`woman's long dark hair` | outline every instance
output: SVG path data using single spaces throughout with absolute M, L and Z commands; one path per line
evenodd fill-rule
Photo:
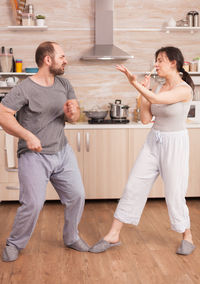
M 184 58 L 181 51 L 177 48 L 172 46 L 166 46 L 168 47 L 163 47 L 156 51 L 155 55 L 155 59 L 157 60 L 158 54 L 162 52 L 164 52 L 167 56 L 170 62 L 171 61 L 175 60 L 178 72 L 184 73 L 183 74 L 182 79 L 188 84 L 190 85 L 193 90 L 194 90 L 194 83 L 191 77 L 188 72 L 187 73 L 183 67 L 184 62 Z

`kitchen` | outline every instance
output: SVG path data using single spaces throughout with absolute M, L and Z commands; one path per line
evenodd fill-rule
M 47 30 L 28 29 L 17 30 L 7 27 L 14 26 L 10 1 L 3 0 L 0 20 L 1 46 L 13 47 L 15 59 L 23 59 L 23 68 L 36 67 L 34 60 L 34 52 L 38 44 L 45 40 L 55 40 L 64 47 L 69 64 L 64 75 L 69 79 L 74 88 L 82 110 L 94 109 L 97 105 L 102 109 L 109 108 L 109 103 L 114 103 L 116 99 L 121 99 L 123 104 L 130 106 L 130 117 L 131 123 L 124 125 L 90 125 L 85 122 L 74 125 L 66 125 L 65 132 L 77 155 L 86 187 L 87 199 L 119 198 L 121 194 L 134 160 L 145 138 L 150 126 L 144 126 L 133 122 L 133 111 L 136 106 L 136 100 L 137 94 L 124 77 L 115 70 L 115 66 L 119 61 L 85 61 L 80 59 L 87 50 L 93 47 L 94 41 L 94 1 L 51 1 L 52 5 L 32 0 L 36 14 L 42 14 L 46 16 Z M 190 3 L 186 1 L 178 1 L 174 8 L 174 1 L 155 1 L 151 3 L 144 1 L 140 4 L 135 1 L 114 1 L 114 44 L 135 57 L 124 62 L 127 67 L 141 77 L 147 72 L 151 72 L 153 61 L 153 55 L 156 49 L 169 44 L 180 47 L 187 62 L 200 55 L 198 43 L 200 39 L 198 30 L 193 33 L 187 30 L 166 32 L 162 26 L 172 17 L 177 21 L 185 17 L 189 10 L 199 10 L 197 1 Z M 200 151 L 198 143 L 199 125 L 195 124 L 190 129 L 192 155 L 193 157 L 190 167 L 190 184 L 191 196 L 199 197 L 199 179 L 198 175 L 199 163 L 198 155 Z M 5 168 L 1 173 L 1 182 L 3 186 L 17 187 L 17 172 L 7 172 Z M 162 197 L 163 189 L 159 179 L 151 194 L 155 197 Z M 18 190 L 6 190 L 10 192 L 5 194 L 6 188 L 3 194 L 11 197 L 1 200 L 12 200 L 13 194 L 17 198 Z M 47 199 L 53 199 L 57 198 L 51 187 L 48 193 Z M 120 283 L 134 283 L 133 274 L 124 278 L 128 281 Z M 76 278 L 76 283 L 90 283 L 84 273 L 82 282 Z M 102 228 L 101 234 L 93 235 L 91 242 L 95 241 L 105 232 Z M 108 212 L 109 206 L 100 202 L 95 204 L 100 206 Z M 96 223 L 92 220 L 92 227 L 89 228 L 89 232 L 95 231 Z M 5 158 L 4 143 L 1 147 L 1 157 Z M 103 146 L 105 150 L 103 155 L 96 149 Z M 112 278 L 107 274 L 107 278 L 99 277 L 102 282 Z M 153 276 L 159 282 L 162 277 L 158 274 Z M 90 140 L 89 151 L 86 150 L 88 138 Z M 181 279 L 187 283 L 188 274 Z M 196 210 L 198 215 L 198 204 L 196 200 Z M 80 151 L 78 146 L 76 141 L 80 141 Z M 1 160 L 1 165 L 5 166 L 5 161 Z M 121 261 L 117 261 L 116 265 L 119 270 L 118 266 Z M 111 209 L 115 206 L 109 202 Z M 120 275 L 116 273 L 118 279 L 120 282 Z M 195 240 L 198 245 L 198 235 Z M 198 76 L 194 75 L 196 79 L 198 83 Z M 94 255 L 91 260 L 96 261 Z M 83 265 L 78 258 L 77 262 Z M 2 238 L 2 244 L 6 237 Z M 171 270 L 166 268 L 169 274 Z M 160 207 L 156 202 L 155 206 Z M 111 267 L 114 269 L 114 262 Z M 86 120 L 85 115 L 82 120 Z M 90 207 L 93 203 L 88 203 Z M 86 215 L 84 221 L 87 222 Z M 198 221 L 195 226 L 199 226 Z M 141 223 L 141 228 L 145 229 Z M 143 279 L 144 284 L 145 275 Z

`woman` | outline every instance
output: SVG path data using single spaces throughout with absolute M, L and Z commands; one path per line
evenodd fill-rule
M 146 76 L 142 84 L 137 81 L 135 75 L 131 74 L 129 70 L 122 65 L 115 67 L 120 71 L 126 75 L 130 83 L 141 95 L 141 121 L 145 124 L 151 122 L 153 116 L 155 116 L 155 122 L 139 155 L 132 170 L 122 197 L 120 200 L 114 215 L 114 219 L 110 230 L 105 237 L 92 247 L 90 248 L 90 252 L 98 253 L 106 250 L 114 246 L 120 245 L 119 238 L 120 232 L 124 223 L 136 225 L 138 224 L 149 193 L 152 186 L 159 174 L 160 174 L 164 182 L 165 190 L 165 196 L 172 230 L 183 234 L 183 239 L 176 253 L 186 255 L 191 254 L 195 247 L 193 244 L 190 228 L 190 221 L 188 208 L 186 204 L 185 197 L 188 184 L 189 144 L 187 129 L 185 124 L 193 94 L 194 85 L 190 76 L 183 68 L 184 59 L 180 49 L 173 47 L 165 47 L 158 50 L 155 55 L 155 66 L 158 76 L 166 80 L 164 84 L 158 86 L 154 92 L 148 89 L 150 82 L 150 76 Z M 179 72 L 183 73 L 182 78 Z

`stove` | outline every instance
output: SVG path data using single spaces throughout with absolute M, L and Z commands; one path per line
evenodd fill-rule
M 88 120 L 88 123 L 91 124 L 125 124 L 129 123 L 129 120 L 125 119 L 92 119 Z

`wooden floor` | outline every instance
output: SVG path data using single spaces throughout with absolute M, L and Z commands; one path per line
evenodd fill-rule
M 58 202 L 47 202 L 44 207 L 41 213 L 34 233 L 26 248 L 21 253 L 17 261 L 10 263 L 5 263 L 0 260 L 0 284 L 47 284 L 94 284 L 98 283 L 107 284 L 137 284 L 141 283 L 148 284 L 179 284 L 200 283 L 200 199 L 189 199 L 187 203 L 189 207 L 194 241 L 197 247 L 194 253 L 189 256 L 179 256 L 174 253 L 181 240 L 181 235 L 170 230 L 170 226 L 165 203 L 162 199 L 157 200 L 149 200 L 143 213 L 140 224 L 136 227 L 129 225 L 125 225 L 121 234 L 121 247 L 111 249 L 104 253 L 99 254 L 85 253 L 81 253 L 64 247 L 62 240 L 63 214 L 64 207 Z M 82 236 L 90 245 L 99 240 L 107 231 L 111 223 L 113 214 L 117 203 L 116 201 L 87 201 L 81 223 L 79 229 Z M 5 241 L 10 232 L 18 204 L 11 202 L 2 202 L 0 205 L 0 246 L 1 252 L 5 244 Z

